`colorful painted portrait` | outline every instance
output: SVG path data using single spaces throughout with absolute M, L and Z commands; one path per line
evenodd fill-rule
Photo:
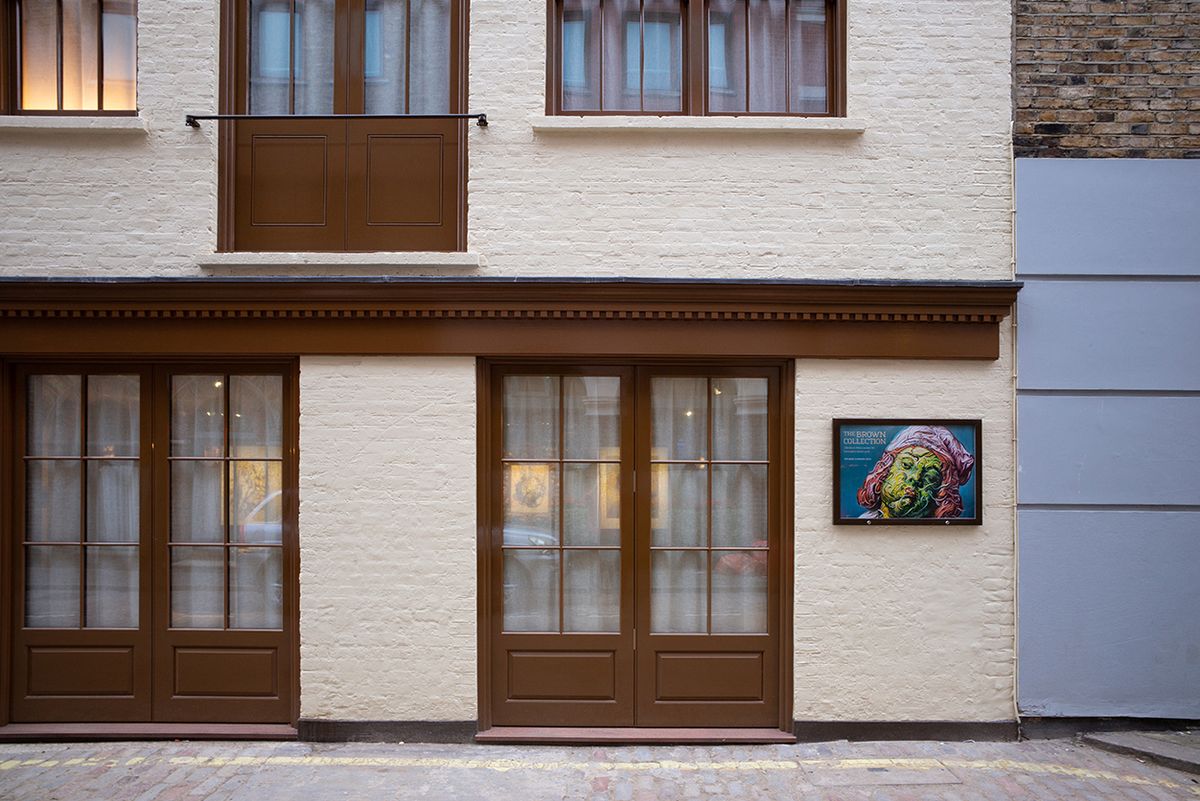
M 981 522 L 981 503 L 978 476 L 980 421 L 894 420 L 834 420 L 835 524 L 977 524 Z

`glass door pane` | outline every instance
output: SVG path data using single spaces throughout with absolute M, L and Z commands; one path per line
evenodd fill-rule
M 249 113 L 265 115 L 310 114 L 333 114 L 334 88 L 334 44 L 335 0 L 251 0 L 249 12 L 250 58 Z
M 769 380 L 762 378 L 741 378 L 660 376 L 651 378 L 651 527 L 650 538 L 651 560 L 651 633 L 766 633 L 767 627 L 769 533 L 767 513 L 769 500 L 768 417 Z
M 139 548 L 141 537 L 141 420 L 139 375 L 33 375 L 28 378 L 26 427 L 24 540 L 26 544 L 26 627 L 31 628 L 137 628 L 139 617 Z
M 450 49 L 451 13 L 450 0 L 369 0 L 364 13 L 363 69 L 365 114 L 435 114 L 450 112 Z
M 605 376 L 510 375 L 504 378 L 502 390 L 502 446 L 501 473 L 503 504 L 503 629 L 508 632 L 618 632 L 620 628 L 621 563 L 620 410 L 620 378 Z
M 409 64 L 408 113 L 419 114 L 449 113 L 450 109 L 450 0 L 409 0 L 411 34 L 409 52 Z
M 173 375 L 171 386 L 170 516 L 171 626 L 179 628 L 230 629 L 250 628 L 279 630 L 282 625 L 283 567 L 283 387 L 280 375 Z

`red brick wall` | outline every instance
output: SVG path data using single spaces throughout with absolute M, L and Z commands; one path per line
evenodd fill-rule
M 1125 0 L 1119 3 L 1090 0 L 1015 0 L 1015 150 L 1018 157 L 1200 158 L 1200 0 Z

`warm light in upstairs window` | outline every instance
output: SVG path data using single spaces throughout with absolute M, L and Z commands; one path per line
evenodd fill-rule
M 61 17 L 58 0 L 23 0 L 20 7 L 21 82 L 21 109 L 28 111 L 136 110 L 136 9 L 132 0 L 61 0 Z

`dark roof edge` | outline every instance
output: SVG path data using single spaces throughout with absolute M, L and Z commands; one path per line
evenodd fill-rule
M 260 285 L 285 284 L 365 284 L 398 285 L 447 284 L 471 285 L 556 284 L 563 285 L 610 285 L 739 286 L 822 287 L 971 288 L 1020 289 L 1025 285 L 1023 281 L 1007 280 L 879 279 L 706 278 L 702 277 L 675 278 L 657 277 L 563 277 L 541 276 L 527 277 L 397 276 L 255 276 L 144 276 L 130 277 L 0 276 L 0 286 L 22 284 L 69 285 L 126 285 L 130 286 L 163 285 L 253 284 Z

